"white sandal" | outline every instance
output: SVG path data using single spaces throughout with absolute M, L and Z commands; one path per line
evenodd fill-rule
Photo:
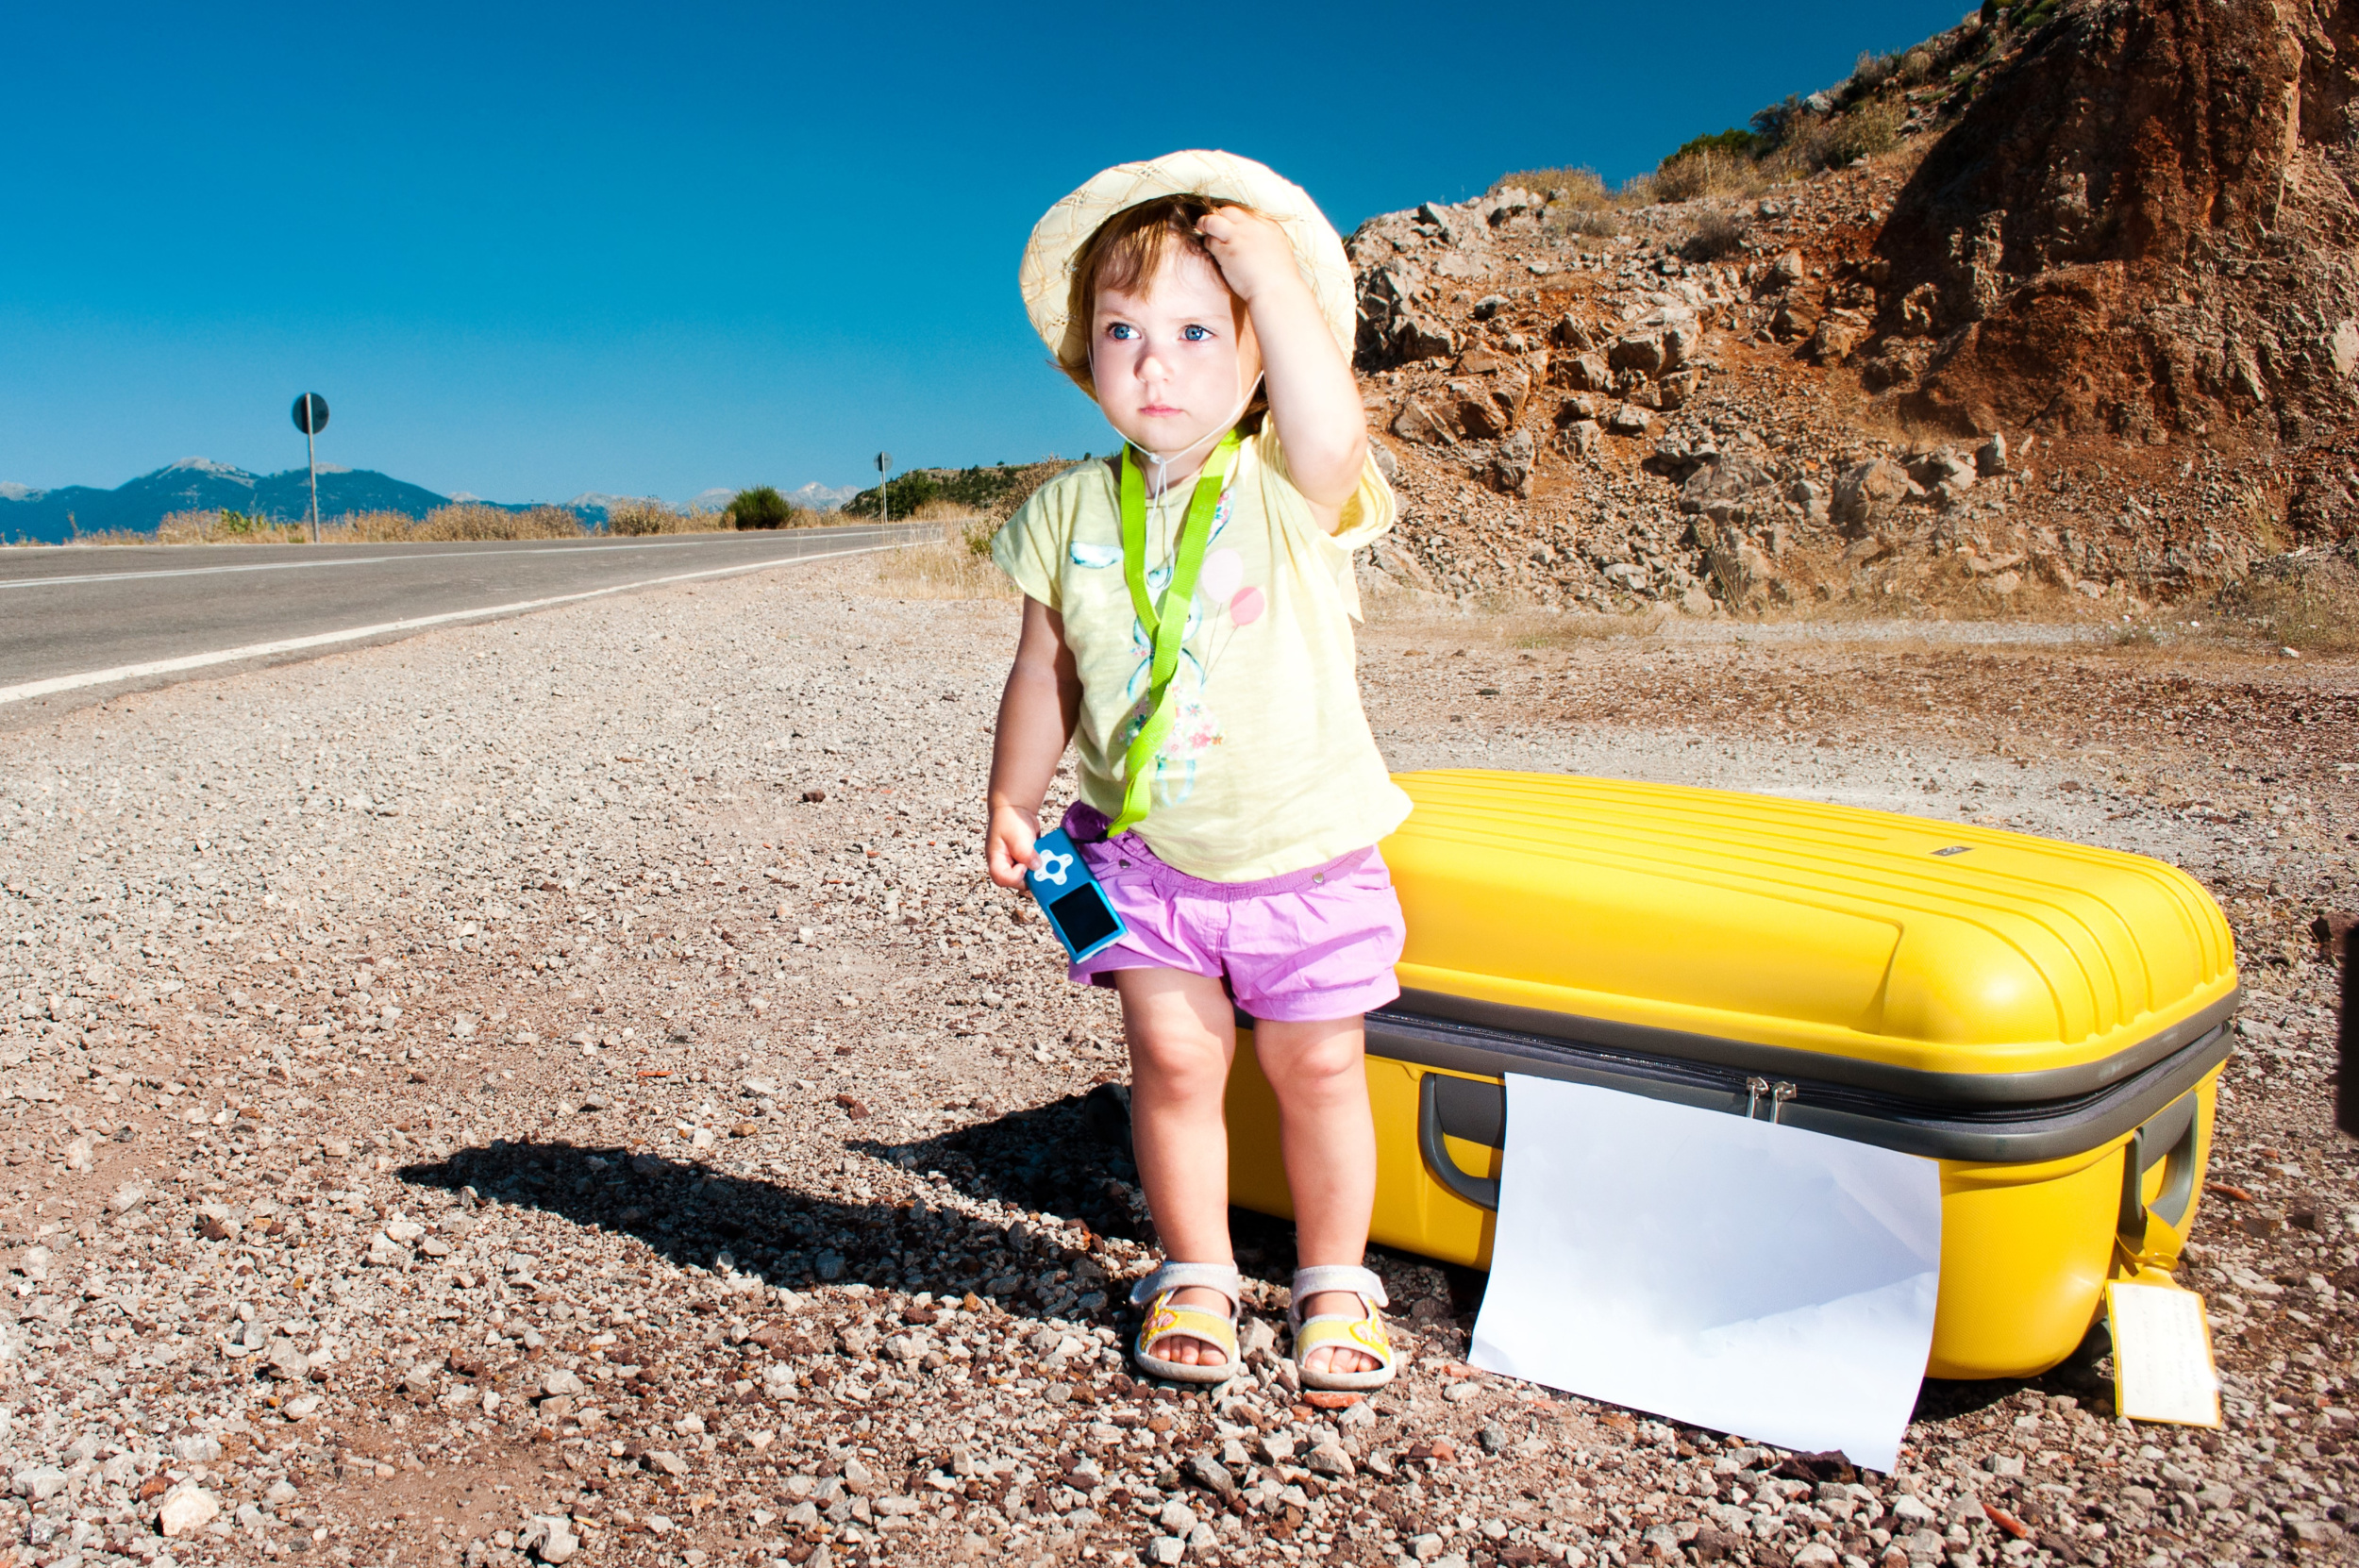
M 1295 1334 L 1294 1358 L 1304 1388 L 1330 1392 L 1369 1392 L 1388 1385 L 1397 1375 L 1396 1359 L 1378 1309 L 1390 1303 L 1381 1277 L 1365 1268 L 1347 1265 L 1321 1265 L 1296 1270 L 1292 1284 L 1288 1321 Z M 1311 1294 L 1345 1291 L 1358 1296 L 1363 1309 L 1358 1316 L 1326 1313 L 1303 1320 L 1300 1304 Z M 1375 1359 L 1380 1364 L 1372 1370 L 1346 1373 L 1310 1366 L 1309 1358 L 1313 1351 L 1330 1347 L 1338 1352 L 1348 1350 Z
M 1230 1380 L 1241 1371 L 1237 1326 L 1241 1309 L 1242 1279 L 1234 1264 L 1166 1262 L 1132 1287 L 1130 1302 L 1146 1308 L 1130 1355 L 1134 1364 L 1153 1377 L 1201 1385 L 1217 1385 Z M 1151 1355 L 1149 1347 L 1174 1335 L 1194 1338 L 1220 1348 L 1227 1359 L 1216 1365 L 1183 1363 Z M 1227 1297 L 1230 1308 L 1226 1317 L 1169 1299 L 1177 1291 L 1193 1288 L 1213 1289 Z

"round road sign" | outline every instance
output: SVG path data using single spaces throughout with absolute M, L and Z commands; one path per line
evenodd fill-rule
M 326 400 L 318 394 L 306 392 L 295 400 L 292 411 L 292 417 L 296 427 L 308 435 L 315 434 L 324 429 L 328 422 L 329 412 Z

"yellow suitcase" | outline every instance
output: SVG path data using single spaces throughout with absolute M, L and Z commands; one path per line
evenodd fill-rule
M 1955 1378 L 2033 1376 L 2068 1357 L 2099 1316 L 2106 1280 L 2174 1266 L 2195 1217 L 2239 989 L 2230 928 L 2204 890 L 2177 868 L 2137 856 L 1897 814 L 1694 788 L 1499 772 L 1437 771 L 1398 776 L 1417 809 L 1383 846 L 1408 921 L 1399 1002 L 1369 1017 L 1367 1071 L 1380 1146 L 1373 1240 L 1441 1260 L 1488 1267 L 1505 1115 L 1504 1072 L 1557 1077 L 1801 1126 L 1938 1159 L 1944 1195 L 1941 1283 L 1929 1375 Z M 1290 1218 L 1271 1094 L 1244 1031 L 1227 1092 L 1233 1203 Z

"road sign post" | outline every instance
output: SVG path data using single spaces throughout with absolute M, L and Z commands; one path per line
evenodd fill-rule
M 319 519 L 317 495 L 315 438 L 318 431 L 324 428 L 328 419 L 328 408 L 324 398 L 315 393 L 307 392 L 296 398 L 292 411 L 294 424 L 307 436 L 307 462 L 310 483 L 310 528 L 312 543 L 319 542 Z
M 880 520 L 888 524 L 890 520 L 889 500 L 889 474 L 892 458 L 889 453 L 879 451 L 875 459 L 875 463 L 880 475 Z

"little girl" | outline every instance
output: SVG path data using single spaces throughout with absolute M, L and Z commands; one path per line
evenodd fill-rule
M 1151 1376 L 1209 1385 L 1235 1374 L 1240 1282 L 1229 1239 L 1224 1093 L 1242 1009 L 1280 1110 L 1281 1150 L 1297 1222 L 1291 1313 L 1302 1382 L 1314 1389 L 1374 1389 L 1393 1377 L 1380 1278 L 1362 1265 L 1376 1181 L 1375 1142 L 1363 1062 L 1363 1013 L 1396 998 L 1403 917 L 1376 844 L 1409 814 L 1370 736 L 1355 684 L 1353 551 L 1389 529 L 1396 505 L 1371 457 L 1348 355 L 1355 322 L 1352 279 L 1339 239 L 1305 192 L 1257 162 L 1196 151 L 1106 171 L 1053 208 L 1034 230 L 1021 271 L 1028 311 L 1057 360 L 1126 441 L 1121 457 L 1071 469 L 1043 486 L 995 539 L 993 558 L 1026 595 L 1020 639 L 999 711 L 986 834 L 990 875 L 1004 887 L 1022 886 L 1045 794 L 1068 742 L 1078 744 L 1079 797 L 1062 822 L 1129 928 L 1128 937 L 1072 968 L 1071 978 L 1118 992 L 1131 1059 L 1134 1155 L 1167 1260 L 1132 1293 L 1146 1311 L 1132 1357 Z

